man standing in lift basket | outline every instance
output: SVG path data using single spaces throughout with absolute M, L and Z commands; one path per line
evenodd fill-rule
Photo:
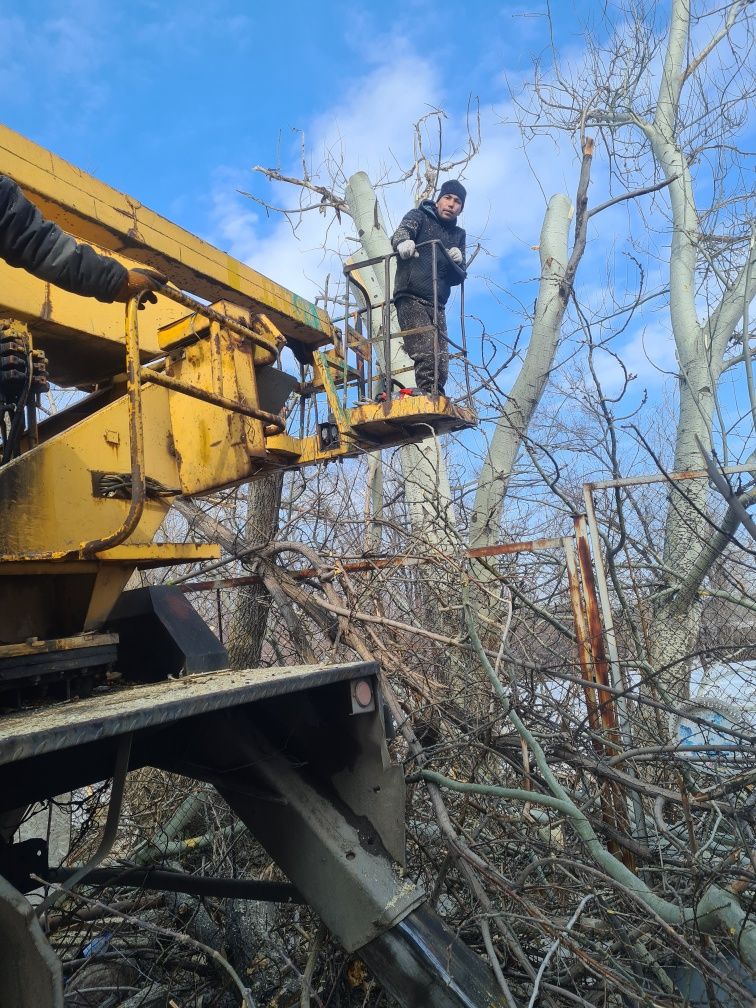
M 112 258 L 98 254 L 88 245 L 78 243 L 51 221 L 45 219 L 12 179 L 0 174 L 0 257 L 13 267 L 22 268 L 37 277 L 75 294 L 92 297 L 106 303 L 125 302 L 137 294 L 144 294 L 143 300 L 156 304 L 157 298 L 153 292 L 165 282 L 165 278 L 155 271 L 135 269 L 129 270 Z
M 394 287 L 394 300 L 401 331 L 411 330 L 403 338 L 405 351 L 414 363 L 416 384 L 419 391 L 428 396 L 443 395 L 448 372 L 449 353 L 445 308 L 452 286 L 460 285 L 465 278 L 465 231 L 456 224 L 466 199 L 466 190 L 458 180 L 447 180 L 441 187 L 436 201 L 426 200 L 405 215 L 391 239 L 392 248 L 399 254 Z M 429 243 L 437 239 L 443 248 L 436 245 L 436 281 L 437 329 L 434 331 L 434 288 L 432 247 Z M 435 356 L 436 333 L 438 352 Z

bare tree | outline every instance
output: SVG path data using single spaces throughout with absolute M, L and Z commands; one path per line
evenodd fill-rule
M 740 442 L 752 436 L 754 411 L 749 305 L 756 293 L 753 194 L 743 175 L 748 158 L 739 145 L 754 95 L 752 4 L 739 0 L 722 7 L 672 0 L 668 21 L 662 25 L 639 3 L 621 8 L 615 25 L 607 24 L 605 40 L 588 37 L 585 57 L 578 67 L 563 66 L 556 51 L 554 68 L 536 76 L 531 104 L 521 106 L 529 132 L 597 130 L 608 159 L 608 181 L 616 191 L 603 207 L 591 208 L 590 215 L 621 201 L 651 194 L 650 208 L 634 220 L 638 230 L 628 236 L 637 253 L 666 258 L 669 279 L 655 298 L 658 309 L 666 313 L 677 351 L 679 399 L 671 467 L 678 471 L 701 470 L 717 433 L 719 455 L 729 463 L 735 423 Z M 706 480 L 695 480 L 670 490 L 660 572 L 665 583 L 655 599 L 650 659 L 661 687 L 686 695 L 688 687 L 687 655 L 693 650 L 701 611 L 694 601 L 702 581 L 739 524 L 730 515 L 723 533 L 714 542 L 706 535 L 707 523 L 716 525 L 708 511 Z M 737 424 L 728 413 L 724 380 L 739 371 L 750 403 Z
M 574 210 L 567 195 L 555 196 L 548 204 L 541 233 L 538 295 L 522 366 L 493 433 L 480 474 L 475 503 L 470 520 L 469 545 L 473 547 L 491 546 L 500 540 L 503 508 L 511 474 L 531 421 L 543 395 L 554 361 L 577 270 L 585 248 L 587 219 L 586 207 L 593 148 L 593 141 L 586 136 L 576 200 L 578 209 L 572 250 L 568 252 L 568 237 Z M 424 543 L 448 553 L 458 552 L 462 546 L 444 458 L 435 439 L 399 450 L 404 476 L 404 492 L 414 533 Z M 326 187 L 315 184 L 307 172 L 299 180 L 273 169 L 257 167 L 267 178 L 297 186 L 302 194 L 321 193 L 320 209 L 327 204 L 340 218 L 346 211 L 353 220 L 364 259 L 389 256 L 392 250 L 377 193 L 363 171 L 349 178 L 343 195 L 335 191 L 333 177 Z M 481 141 L 478 132 L 470 132 L 465 156 L 453 161 L 442 160 L 440 138 L 438 155 L 432 160 L 424 140 L 427 117 L 415 125 L 414 162 L 395 182 L 415 178 L 418 199 L 435 190 L 439 173 L 463 169 L 477 153 Z M 362 277 L 376 307 L 392 294 L 386 290 L 384 271 L 366 267 Z M 392 373 L 410 372 L 412 366 L 399 341 L 392 342 Z M 496 607 L 491 591 L 484 591 L 478 600 L 490 620 Z M 439 630 L 453 634 L 459 611 L 451 620 L 440 620 Z M 477 576 L 482 583 L 490 580 L 487 566 L 478 564 Z M 483 383 L 495 389 L 494 380 L 482 373 Z M 392 308 L 392 332 L 399 328 Z M 306 202 L 299 212 L 312 209 L 314 204 Z M 432 114 L 440 129 L 441 112 Z M 380 482 L 375 474 L 370 485 L 374 487 Z M 393 287 L 393 262 L 388 276 Z M 290 217 L 298 211 L 284 211 Z M 445 591 L 457 591 L 452 584 Z

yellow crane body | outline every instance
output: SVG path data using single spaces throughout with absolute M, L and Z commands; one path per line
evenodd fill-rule
M 126 776 L 133 767 L 150 766 L 212 784 L 290 879 L 294 896 L 311 904 L 348 951 L 357 950 L 396 1001 L 425 1008 L 491 1008 L 504 1003 L 483 964 L 435 917 L 421 888 L 404 876 L 404 782 L 402 769 L 389 760 L 377 663 L 361 661 L 285 668 L 229 670 L 227 651 L 176 586 L 160 584 L 124 591 L 135 570 L 218 559 L 218 545 L 168 541 L 163 524 L 173 500 L 215 492 L 276 471 L 325 463 L 475 425 L 475 415 L 444 397 L 409 396 L 372 401 L 373 344 L 353 331 L 347 309 L 341 332 L 321 309 L 22 137 L 0 126 L 0 173 L 11 177 L 48 220 L 128 268 L 150 266 L 169 278 L 143 312 L 134 297 L 124 307 L 66 293 L 0 260 L 0 719 L 0 1003 L 22 1008 L 63 1008 L 62 970 L 24 896 L 44 878 L 74 889 L 105 862 L 116 834 Z M 20 842 L 16 832 L 29 804 L 112 778 L 107 824 L 96 852 L 87 864 L 71 869 L 49 866 L 44 837 Z M 42 418 L 41 399 L 51 383 L 77 391 L 68 407 Z M 152 865 L 139 885 L 161 888 Z
M 20 454 L 0 469 L 0 644 L 15 644 L 27 637 L 57 637 L 100 628 L 134 569 L 218 557 L 217 546 L 154 541 L 174 497 L 208 493 L 282 469 L 322 463 L 424 438 L 432 430 L 455 430 L 475 422 L 472 414 L 443 399 L 414 398 L 355 403 L 353 392 L 366 343 L 350 331 L 345 341 L 325 312 L 145 207 L 6 128 L 0 126 L 0 172 L 11 176 L 45 215 L 74 236 L 131 268 L 149 265 L 171 278 L 155 305 L 138 314 L 134 305 L 105 304 L 70 294 L 0 261 L 0 315 L 24 330 L 27 347 L 45 354 L 50 381 L 86 392 L 81 399 L 26 433 Z M 282 413 L 287 398 L 321 396 L 327 431 L 291 432 Z M 311 352 L 310 379 L 305 383 L 281 370 L 280 354 L 290 339 Z

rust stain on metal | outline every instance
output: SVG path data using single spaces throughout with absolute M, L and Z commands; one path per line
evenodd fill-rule
M 44 561 L 60 561 L 77 558 L 87 558 L 123 542 L 129 537 L 139 524 L 146 500 L 146 486 L 144 468 L 144 445 L 142 416 L 138 326 L 137 321 L 138 298 L 132 298 L 126 306 L 125 344 L 126 348 L 126 366 L 130 436 L 131 478 L 131 499 L 128 511 L 122 525 L 114 532 L 106 537 L 85 542 L 76 548 L 53 551 L 42 551 L 1 556 L 0 560 L 17 562 Z
M 273 355 L 276 360 L 278 356 L 278 348 L 275 341 L 257 330 L 239 319 L 234 319 L 217 311 L 173 287 L 166 284 L 159 288 L 159 292 L 171 300 L 188 308 L 192 311 L 208 319 L 217 323 L 224 328 L 263 348 Z
M 495 546 L 474 548 L 466 551 L 466 555 L 471 558 L 511 554 L 521 552 L 535 552 L 545 549 L 561 547 L 563 542 L 561 538 L 545 538 L 502 544 Z
M 443 556 L 428 557 L 401 555 L 390 557 L 376 557 L 345 563 L 334 559 L 334 568 L 345 573 L 357 573 L 383 569 L 394 566 L 398 567 L 443 562 Z M 563 538 L 550 538 L 501 544 L 496 546 L 474 548 L 465 551 L 465 557 L 472 558 L 515 554 L 519 552 L 536 552 L 543 549 L 563 548 Z M 214 590 L 218 588 L 229 588 L 257 584 L 262 584 L 262 579 L 255 575 L 190 582 L 180 586 L 184 592 Z M 306 579 L 316 576 L 319 572 L 314 568 L 308 568 L 291 573 L 296 579 Z
M 575 625 L 580 648 L 581 632 L 588 649 L 589 666 L 586 677 L 596 682 L 596 699 L 588 697 L 594 691 L 586 686 L 585 693 L 591 727 L 604 739 L 606 748 L 621 751 L 621 741 L 617 721 L 614 697 L 606 687 L 610 687 L 608 664 L 591 553 L 587 533 L 587 519 L 583 514 L 574 517 L 575 543 L 579 570 L 583 588 L 582 599 L 577 598 L 577 607 L 572 609 L 576 616 Z M 619 789 L 610 783 L 601 788 L 600 798 L 602 814 L 606 821 L 622 832 L 629 833 L 629 822 L 626 804 Z M 611 851 L 622 860 L 630 870 L 635 870 L 635 862 L 632 853 L 612 842 L 609 846 Z M 586 624 L 589 637 L 585 641 Z M 583 623 L 583 604 L 586 619 Z
M 275 428 L 276 433 L 282 432 L 285 428 L 285 422 L 278 416 L 268 412 L 225 397 L 207 390 L 189 384 L 168 376 L 164 373 L 146 367 L 141 369 L 141 379 L 146 382 L 150 382 L 224 409 L 231 413 L 236 413 L 265 422 Z

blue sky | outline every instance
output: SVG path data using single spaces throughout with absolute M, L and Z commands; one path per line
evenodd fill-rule
M 72 5 L 51 0 L 0 0 L 0 75 L 6 124 L 305 296 L 314 297 L 326 272 L 338 271 L 338 263 L 321 252 L 325 220 L 314 213 L 305 220 L 297 243 L 288 225 L 237 194 L 239 188 L 287 206 L 295 204 L 295 193 L 272 186 L 249 170 L 257 163 L 300 175 L 299 153 L 302 136 L 313 171 L 328 150 L 347 174 L 365 168 L 374 180 L 412 162 L 412 123 L 435 106 L 446 110 L 445 151 L 450 153 L 464 143 L 466 109 L 471 96 L 479 98 L 486 136 L 481 155 L 467 176 L 470 197 L 464 222 L 471 236 L 480 236 L 491 255 L 479 261 L 498 282 L 525 281 L 537 273 L 536 245 L 544 208 L 543 192 L 528 172 L 515 129 L 500 126 L 507 79 L 516 87 L 548 43 L 544 0 L 501 4 L 483 0 L 468 9 L 446 1 L 408 0 L 359 5 L 338 0 L 312 5 L 299 0 L 282 5 L 221 0 L 211 3 L 141 0 L 125 5 L 89 0 Z M 395 225 L 413 202 L 410 187 L 386 190 L 388 223 Z M 574 162 L 569 156 L 562 166 L 551 157 L 545 188 L 573 187 Z M 471 283 L 468 295 L 474 307 L 476 290 Z M 506 328 L 509 323 L 496 319 L 492 328 Z
M 305 296 L 314 297 L 326 273 L 339 271 L 338 259 L 321 248 L 339 249 L 349 228 L 326 230 L 323 216 L 306 214 L 296 240 L 287 223 L 237 194 L 241 188 L 280 205 L 295 206 L 295 192 L 271 185 L 250 170 L 255 164 L 280 166 L 287 173 L 300 174 L 299 145 L 303 136 L 310 170 L 317 171 L 327 155 L 345 175 L 364 168 L 375 181 L 412 162 L 412 123 L 435 106 L 445 109 L 444 142 L 446 155 L 464 146 L 466 109 L 471 96 L 479 97 L 483 130 L 483 148 L 464 174 L 469 193 L 463 221 L 471 239 L 481 239 L 486 249 L 468 286 L 468 308 L 505 342 L 521 323 L 519 304 L 532 305 L 538 268 L 537 246 L 547 197 L 562 190 L 574 197 L 579 165 L 570 142 L 533 141 L 526 150 L 512 119 L 510 92 L 531 76 L 534 59 L 548 62 L 549 34 L 544 0 L 458 2 L 419 0 L 355 3 L 331 0 L 315 5 L 298 0 L 284 4 L 216 0 L 211 3 L 140 0 L 124 5 L 98 0 L 81 0 L 75 5 L 49 0 L 0 0 L 0 75 L 6 124 Z M 631 328 L 623 338 L 630 370 L 640 375 L 638 383 L 659 392 L 675 360 L 664 317 L 655 316 Z M 581 23 L 593 17 L 591 0 L 578 0 L 568 5 L 553 4 L 554 31 L 562 56 L 581 51 Z M 579 277 L 586 299 L 601 298 L 607 259 L 620 251 L 594 244 L 592 239 Z M 395 225 L 413 200 L 406 184 L 383 190 L 389 223 Z M 608 193 L 599 150 L 591 191 L 592 202 L 600 202 Z M 621 233 L 627 225 L 620 210 L 613 218 Z M 604 231 L 613 226 L 612 216 L 602 218 Z M 644 263 L 651 277 L 658 264 Z
M 126 6 L 90 0 L 77 2 L 0 2 L 1 74 L 5 123 L 197 231 L 212 226 L 212 195 L 222 171 L 245 173 L 249 165 L 286 161 L 297 148 L 293 128 L 309 133 L 337 110 L 347 110 L 351 100 L 375 74 L 403 71 L 402 86 L 409 97 L 416 88 L 456 113 L 472 93 L 493 104 L 501 94 L 500 74 L 527 71 L 531 54 L 542 48 L 543 4 L 477 3 L 474 15 L 461 16 L 457 4 L 416 0 L 367 4 L 361 13 L 350 3 L 333 0 L 314 6 L 299 0 L 280 5 L 222 0 L 210 3 L 139 0 Z M 411 151 L 411 119 L 400 105 L 372 112 L 393 119 Z M 412 63 L 421 61 L 416 82 Z

